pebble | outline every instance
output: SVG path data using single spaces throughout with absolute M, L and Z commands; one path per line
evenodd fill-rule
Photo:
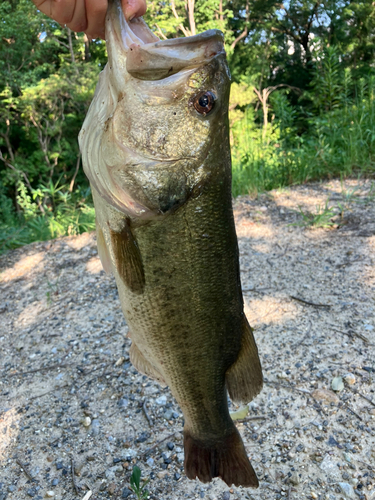
M 181 475 L 180 474 L 176 472 L 174 475 L 174 478 L 177 482 L 181 477 Z
M 53 485 L 51 486 L 55 486 L 58 485 L 59 481 L 56 477 L 55 479 L 53 479 L 51 484 Z
M 166 420 L 170 420 L 172 417 L 173 411 L 169 409 L 163 414 L 165 415 L 163 415 Z
M 315 500 L 316 499 L 318 499 L 318 495 L 313 491 L 310 492 L 311 497 Z
M 332 390 L 339 392 L 343 390 L 344 389 L 344 385 L 342 377 L 335 377 L 332 379 L 331 386 Z
M 79 476 L 84 466 L 84 462 L 79 462 L 81 463 L 75 464 L 74 469 L 75 473 Z
M 348 483 L 343 482 L 339 482 L 338 485 L 341 491 L 347 499 L 354 499 L 356 498 L 354 490 L 352 486 Z
M 328 454 L 327 454 L 322 461 L 319 466 L 321 470 L 323 470 L 326 476 L 333 480 L 339 481 L 341 477 L 340 476 L 340 470 L 337 465 L 337 460 L 333 457 Z
M 131 489 L 125 488 L 122 492 L 121 498 L 124 498 L 125 499 L 129 497 L 132 493 Z
M 156 397 L 155 403 L 159 405 L 165 405 L 167 402 L 167 397 L 164 395 L 161 396 L 157 398 Z
M 16 490 L 16 486 L 12 485 L 8 486 L 8 491 L 11 492 L 15 491 Z
M 230 493 L 231 492 L 227 491 L 223 493 L 222 500 L 230 500 Z
M 297 472 L 294 472 L 290 478 L 289 481 L 292 485 L 296 486 L 300 483 L 300 479 Z
M 98 419 L 93 419 L 92 422 L 92 426 L 91 433 L 93 436 L 97 436 L 100 432 L 100 424 Z
M 33 488 L 31 488 L 26 491 L 27 495 L 31 497 L 35 497 L 36 495 L 36 490 Z
M 87 416 L 87 417 L 84 418 L 82 422 L 83 426 L 88 427 L 90 426 L 92 421 L 91 422 L 91 418 Z
M 312 392 L 312 396 L 317 400 L 319 401 L 323 401 L 327 403 L 333 403 L 338 404 L 339 400 L 338 396 L 333 392 L 329 390 L 325 389 L 317 389 Z
M 327 443 L 331 446 L 337 446 L 339 444 L 337 440 L 331 435 L 330 435 L 328 440 Z
M 55 492 L 52 490 L 46 492 L 46 497 L 53 498 L 55 496 Z
M 343 376 L 344 381 L 349 385 L 351 385 L 355 384 L 356 380 L 355 376 L 351 373 L 347 373 L 347 374 Z
M 105 475 L 108 480 L 114 480 L 116 472 L 121 471 L 122 471 L 122 466 L 120 465 L 116 465 L 109 468 L 105 471 Z
M 149 465 L 151 467 L 155 464 L 154 459 L 151 457 L 149 457 L 146 462 L 148 466 Z
M 167 448 L 172 451 L 174 448 L 174 443 L 172 442 L 167 442 Z
M 165 470 L 163 471 L 161 471 L 157 473 L 157 477 L 160 479 L 164 479 L 168 472 Z
M 115 493 L 116 487 L 115 483 L 110 483 L 107 488 L 108 491 L 110 495 L 113 495 Z
M 115 365 L 116 367 L 122 365 L 125 361 L 125 357 L 120 357 L 115 363 Z
M 118 404 L 119 408 L 123 408 L 127 407 L 129 403 L 128 399 L 124 398 L 121 398 L 118 402 Z
M 137 452 L 131 448 L 127 448 L 122 454 L 122 458 L 125 460 L 129 461 L 133 459 L 132 458 L 136 456 Z

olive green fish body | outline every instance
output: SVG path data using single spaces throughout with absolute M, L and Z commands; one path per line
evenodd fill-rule
M 234 401 L 248 402 L 260 391 L 262 384 L 261 367 L 252 332 L 244 314 L 239 269 L 238 248 L 231 201 L 231 173 L 228 125 L 229 75 L 220 32 L 213 30 L 194 37 L 158 42 L 142 21 L 134 21 L 130 28 L 123 18 L 119 0 L 110 3 L 107 20 L 109 62 L 101 76 L 95 97 L 81 131 L 80 140 L 84 168 L 92 187 L 97 219 L 98 249 L 104 268 L 115 275 L 122 308 L 128 324 L 132 342 L 130 357 L 134 366 L 142 372 L 169 386 L 184 415 L 185 470 L 188 477 L 206 482 L 220 476 L 228 485 L 257 486 L 258 482 L 228 409 L 227 392 Z
M 144 273 L 144 288 L 141 293 L 133 293 L 118 271 L 114 270 L 124 314 L 127 320 L 133 341 L 144 356 L 155 368 L 172 391 L 183 410 L 186 422 L 192 430 L 202 434 L 215 435 L 226 429 L 230 420 L 227 406 L 225 386 L 225 373 L 236 360 L 241 346 L 243 318 L 242 300 L 238 264 L 238 252 L 231 205 L 230 186 L 226 175 L 203 187 L 200 195 L 189 200 L 172 214 L 130 229 L 139 249 Z M 111 222 L 110 217 L 100 225 L 107 231 L 107 242 L 111 239 L 109 229 Z

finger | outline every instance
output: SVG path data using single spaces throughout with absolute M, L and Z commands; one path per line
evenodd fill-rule
M 86 31 L 88 25 L 86 11 L 86 7 L 85 0 L 76 0 L 75 9 L 71 21 L 67 25 L 70 29 L 77 32 L 81 32 Z
M 139 17 L 145 14 L 145 13 L 147 9 L 146 0 L 122 0 L 122 6 L 124 13 L 126 19 L 129 20 L 133 19 L 135 17 Z
M 105 38 L 105 18 L 107 10 L 108 4 L 108 0 L 85 0 L 86 6 L 87 27 L 85 31 L 87 35 L 92 38 Z
M 63 25 L 65 24 L 69 24 L 73 18 L 75 7 L 76 0 L 33 0 L 34 4 L 36 5 L 39 10 L 59 23 Z

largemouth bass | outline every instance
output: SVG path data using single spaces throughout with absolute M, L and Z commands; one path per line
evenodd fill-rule
M 249 461 L 241 438 L 229 414 L 227 394 L 236 402 L 249 402 L 262 388 L 262 374 L 257 349 L 251 329 L 244 314 L 239 268 L 238 248 L 231 201 L 231 164 L 228 134 L 228 107 L 230 80 L 221 31 L 211 30 L 196 36 L 160 41 L 140 18 L 127 24 L 118 0 L 111 0 L 106 21 L 108 62 L 100 77 L 94 98 L 80 134 L 80 144 L 85 172 L 90 181 L 96 210 L 98 251 L 106 271 L 113 272 L 132 341 L 130 356 L 133 365 L 140 371 L 169 386 L 184 415 L 185 472 L 189 479 L 198 478 L 205 483 L 219 476 L 229 485 L 258 486 L 257 477 Z

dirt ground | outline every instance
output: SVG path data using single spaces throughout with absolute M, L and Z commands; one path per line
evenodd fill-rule
M 262 195 L 256 199 L 241 197 L 235 201 L 235 214 L 239 241 L 246 313 L 255 331 L 265 377 L 264 391 L 250 404 L 246 418 L 236 422 L 261 483 L 259 489 L 228 488 L 219 478 L 208 484 L 188 480 L 183 473 L 182 414 L 170 392 L 131 368 L 128 353 L 130 344 L 113 277 L 105 275 L 97 255 L 95 235 L 89 234 L 25 246 L 0 258 L 0 500 L 41 498 L 72 499 L 136 498 L 129 488 L 129 479 L 134 463 L 140 466 L 144 478 L 149 478 L 150 498 L 164 500 L 204 498 L 209 500 L 264 499 L 375 499 L 375 267 L 375 186 L 369 181 L 350 181 L 343 185 L 338 181 L 306 185 Z M 330 224 L 325 228 L 316 228 L 309 225 L 309 219 Z M 323 209 L 329 198 L 325 213 L 317 218 L 317 206 Z

